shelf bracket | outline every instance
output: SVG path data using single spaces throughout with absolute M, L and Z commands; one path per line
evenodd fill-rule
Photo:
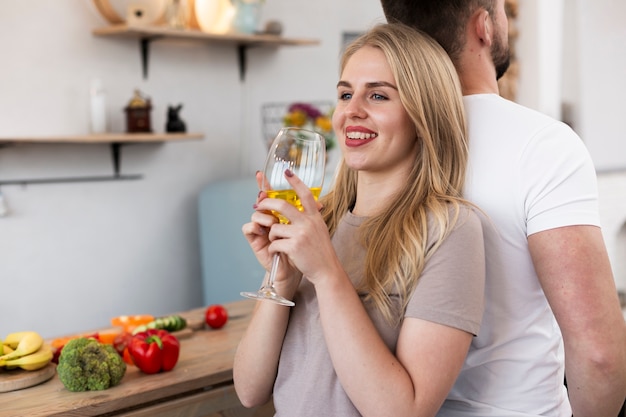
M 152 36 L 150 37 L 143 37 L 139 39 L 140 44 L 140 48 L 142 68 L 143 78 L 146 79 L 148 78 L 149 56 L 149 51 L 150 43 L 153 41 L 163 37 L 164 36 Z
M 111 154 L 113 166 L 114 176 L 117 177 L 120 175 L 120 158 L 121 160 L 120 152 L 121 144 L 119 143 L 111 143 L 110 146 L 111 150 Z
M 240 44 L 239 46 L 238 44 L 238 61 L 240 80 L 242 82 L 246 81 L 245 80 L 247 60 L 247 52 L 248 46 L 244 44 Z

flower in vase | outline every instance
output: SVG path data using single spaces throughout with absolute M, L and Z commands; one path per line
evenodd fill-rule
M 321 112 L 318 108 L 310 104 L 297 102 L 292 104 L 288 107 L 287 113 L 283 119 L 284 126 L 291 126 L 304 128 L 318 132 L 325 138 L 327 151 L 331 149 L 335 146 L 334 134 L 331 119 L 334 108 L 326 113 Z

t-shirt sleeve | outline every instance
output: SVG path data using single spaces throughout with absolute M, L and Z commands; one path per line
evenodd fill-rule
M 452 327 L 477 335 L 479 330 L 484 308 L 485 264 L 485 256 L 483 238 L 483 224 L 488 222 L 471 210 L 463 209 L 460 214 L 458 222 L 445 240 L 428 260 L 407 306 L 405 317 L 417 318 Z
M 523 202 L 527 223 L 527 235 L 554 228 L 573 225 L 599 225 L 597 180 L 592 160 L 583 142 L 567 125 L 555 122 L 539 130 L 529 142 L 521 156 L 524 172 L 519 172 L 519 182 L 522 189 L 520 195 L 525 197 Z

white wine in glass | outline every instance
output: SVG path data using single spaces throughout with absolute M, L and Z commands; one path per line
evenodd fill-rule
M 303 210 L 300 199 L 285 177 L 285 171 L 289 169 L 303 181 L 311 191 L 316 200 L 321 192 L 323 184 L 326 157 L 325 140 L 323 136 L 316 132 L 304 129 L 292 127 L 287 127 L 280 130 L 274 140 L 268 153 L 263 174 L 263 181 L 261 189 L 266 192 L 269 198 L 277 198 L 285 200 L 299 209 Z M 275 254 L 269 276 L 266 283 L 256 292 L 242 292 L 241 295 L 249 298 L 272 301 L 282 305 L 293 306 L 293 302 L 277 294 L 274 287 L 274 279 L 277 271 L 280 258 L 280 254 Z M 278 219 L 280 223 L 286 224 L 290 222 L 278 212 L 272 212 Z

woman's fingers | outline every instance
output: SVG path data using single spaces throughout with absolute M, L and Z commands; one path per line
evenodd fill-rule
M 263 190 L 266 189 L 263 184 L 265 176 L 263 172 L 259 171 L 257 171 L 255 175 L 255 177 L 259 190 Z
M 316 213 L 321 209 L 321 205 L 317 201 L 306 184 L 305 184 L 294 174 L 290 170 L 286 170 L 285 175 L 292 188 L 295 190 L 300 200 L 303 210 L 299 209 L 285 200 L 277 198 L 267 198 L 267 194 L 262 191 L 258 194 L 257 203 L 252 207 L 256 210 L 252 217 L 252 220 L 268 228 L 279 221 L 271 213 L 280 213 L 281 217 L 286 218 L 290 223 L 294 221 L 304 210 L 304 214 Z
M 290 170 L 285 170 L 285 176 L 287 180 L 293 188 L 300 199 L 303 208 L 305 212 L 315 212 L 319 210 L 317 202 L 314 197 L 308 186 L 296 175 Z

